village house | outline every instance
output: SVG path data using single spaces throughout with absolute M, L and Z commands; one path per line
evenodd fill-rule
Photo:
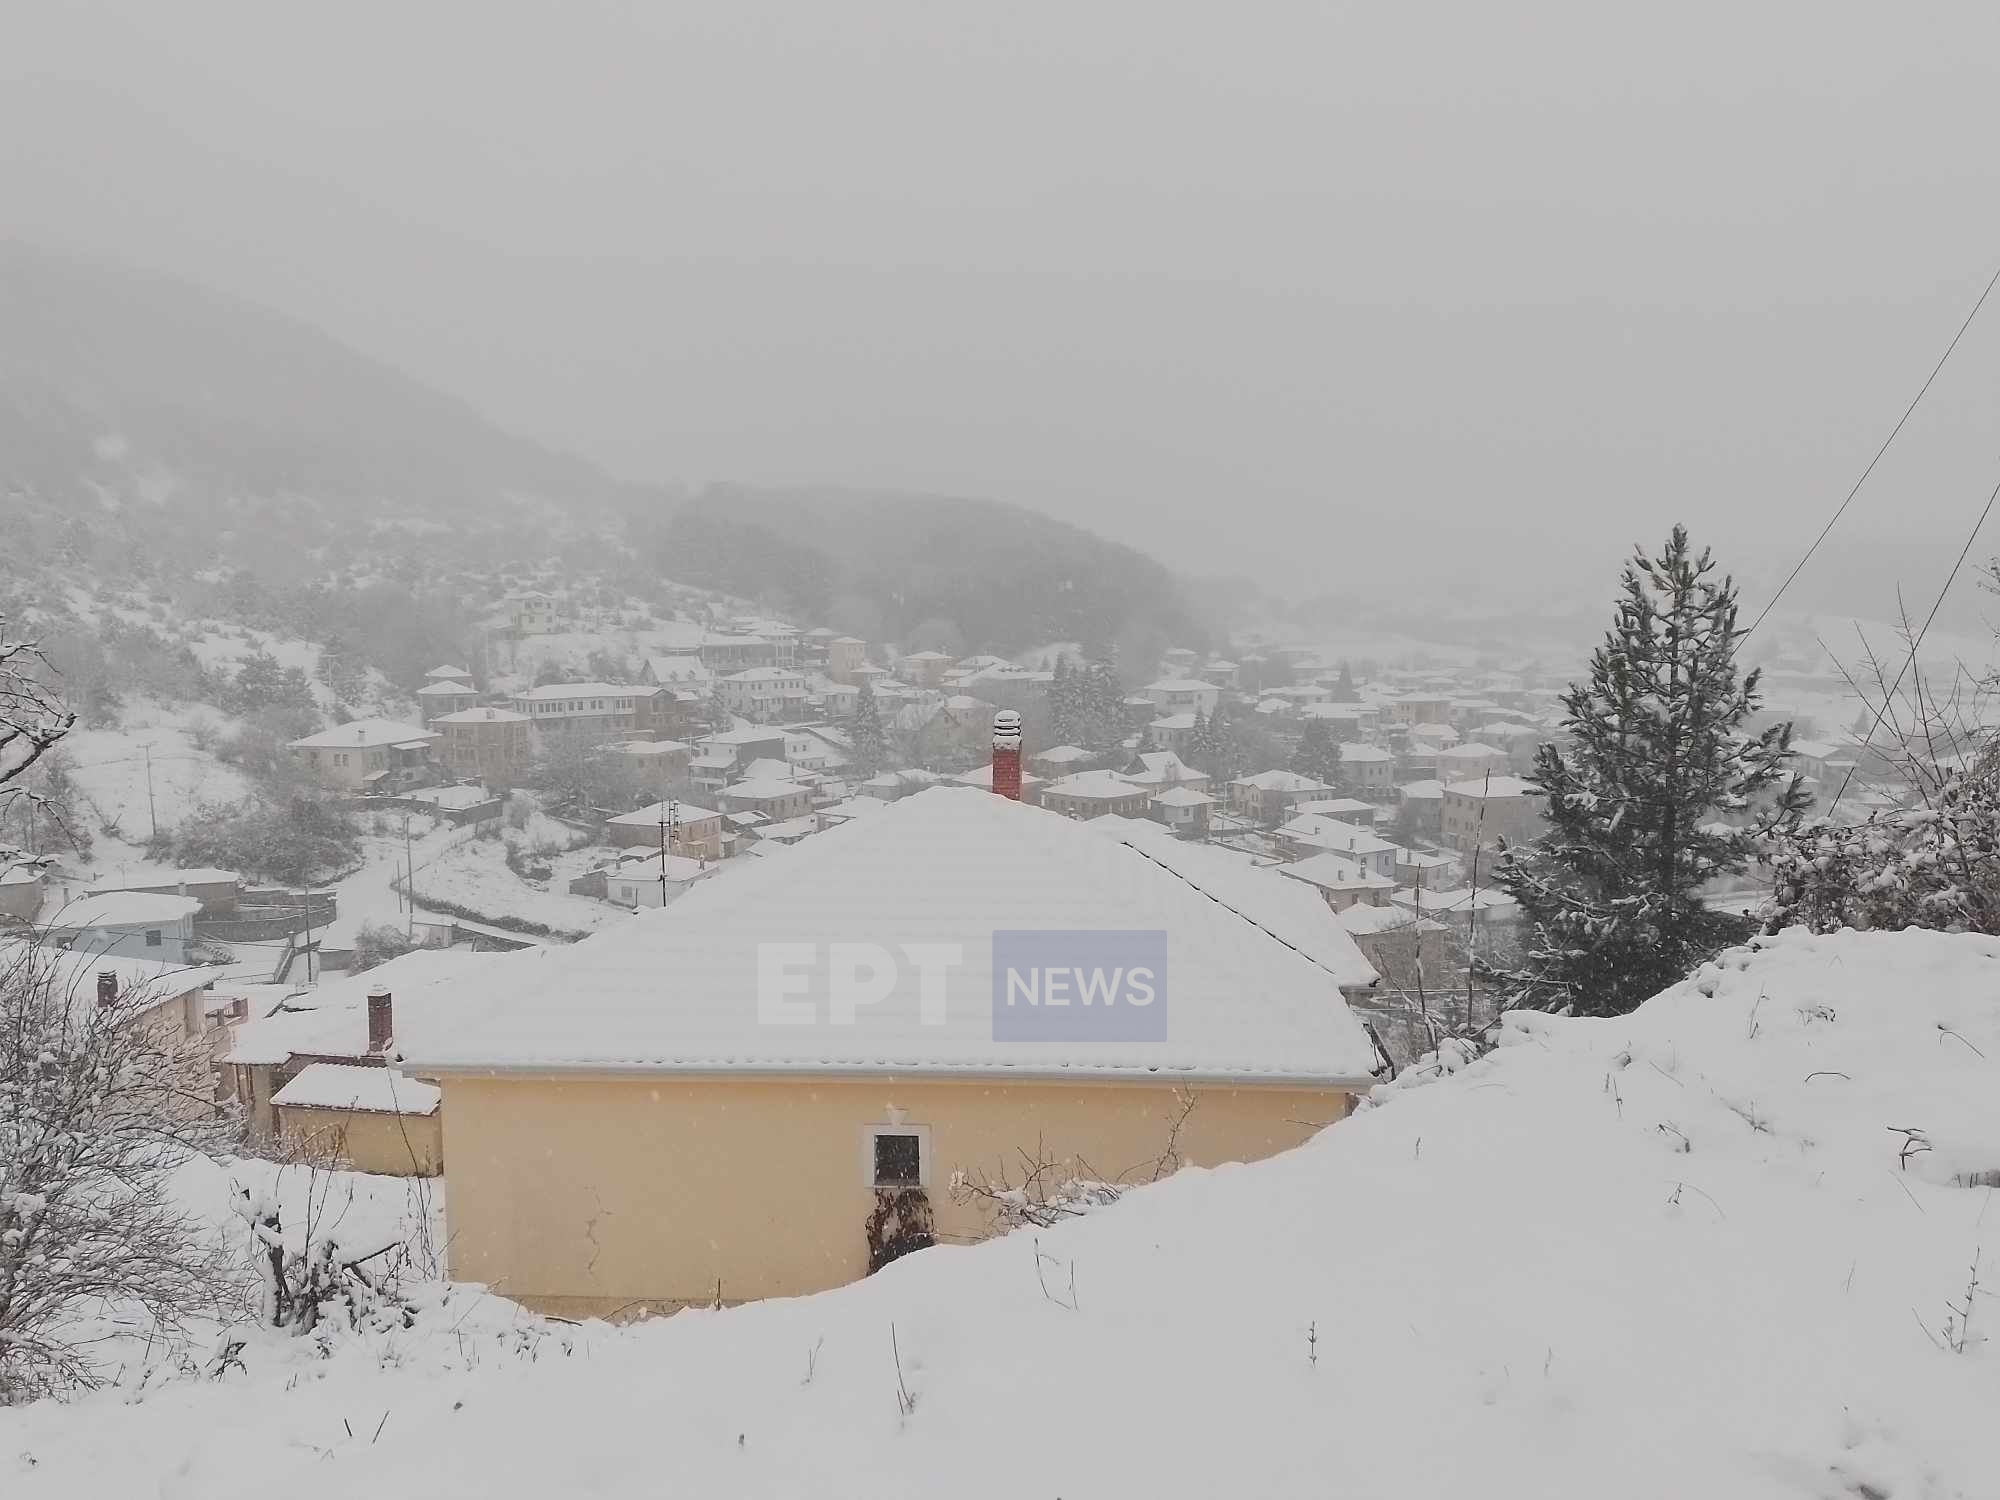
M 1152 795 L 1153 815 L 1182 838 L 1205 838 L 1210 829 L 1216 798 L 1189 785 L 1174 785 Z
M 607 740 L 650 737 L 667 731 L 674 715 L 672 690 L 654 686 L 597 682 L 548 684 L 512 694 L 511 707 L 529 718 L 540 754 L 597 744 Z
M 422 785 L 430 776 L 431 748 L 440 736 L 429 730 L 390 719 L 369 718 L 351 721 L 290 742 L 288 748 L 291 754 L 315 779 L 328 786 L 355 792 L 392 790 L 400 786 Z
M 1370 744 L 1344 743 L 1338 746 L 1342 776 L 1352 786 L 1361 791 L 1378 795 L 1387 795 L 1395 785 L 1395 757 L 1388 750 Z
M 755 813 L 775 822 L 805 816 L 811 812 L 812 796 L 810 788 L 793 781 L 764 778 L 747 778 L 722 789 L 717 799 L 724 814 Z
M 473 707 L 432 720 L 430 728 L 439 736 L 434 756 L 452 776 L 476 778 L 490 785 L 503 787 L 514 784 L 535 758 L 535 747 L 529 715 L 511 708 Z
M 630 740 L 605 745 L 603 752 L 608 763 L 618 768 L 643 790 L 662 791 L 686 781 L 695 748 L 683 742 L 672 740 Z
M 655 656 L 647 658 L 641 672 L 641 681 L 648 685 L 689 691 L 705 696 L 713 689 L 714 675 L 698 656 Z
M 1151 792 L 1110 771 L 1095 770 L 1077 773 L 1048 782 L 1041 790 L 1041 807 L 1070 818 L 1087 820 L 1105 816 L 1140 818 L 1147 817 Z
M 47 888 L 47 868 L 39 859 L 10 857 L 0 858 L 0 927 L 9 921 L 26 924 L 34 922 L 44 901 Z
M 1375 830 L 1382 809 L 1378 804 L 1351 797 L 1313 798 L 1293 804 L 1293 815 L 1315 815 L 1332 818 L 1366 829 Z
M 73 1008 L 123 1006 L 123 1022 L 151 1033 L 161 1046 L 186 1064 L 178 1080 L 187 1090 L 186 1114 L 207 1113 L 216 1088 L 208 1041 L 226 1022 L 226 1010 L 235 1004 L 234 996 L 215 994 L 216 970 L 78 948 L 69 950 L 17 940 L 0 940 L 0 969 L 19 982 L 40 986 L 49 997 L 63 996 Z
M 1479 741 L 1472 741 L 1440 750 L 1437 756 L 1437 778 L 1447 783 L 1478 780 L 1490 773 L 1497 776 L 1510 774 L 1511 760 L 1507 751 Z
M 904 745 L 909 758 L 927 765 L 950 769 L 976 758 L 984 760 L 996 705 L 968 695 L 954 694 L 934 703 L 909 705 L 897 712 L 892 725 Z
M 1326 852 L 1293 863 L 1276 866 L 1278 873 L 1316 888 L 1333 911 L 1341 912 L 1357 904 L 1380 906 L 1386 903 L 1395 888 L 1394 878 L 1376 873 L 1343 853 Z
M 662 843 L 662 824 L 666 826 L 665 841 L 668 852 L 698 859 L 716 860 L 723 857 L 723 816 L 720 812 L 682 802 L 663 801 L 606 820 L 607 841 L 619 848 L 645 847 L 657 851 Z
M 1028 756 L 1028 762 L 1044 775 L 1050 777 L 1066 776 L 1103 758 L 1090 751 L 1071 744 L 1061 744 Z
M 1190 752 L 1197 717 L 1193 712 L 1161 716 L 1152 720 L 1147 727 L 1153 741 L 1162 747 L 1178 753 Z
M 1122 773 L 1125 780 L 1156 793 L 1171 787 L 1180 787 L 1196 792 L 1206 792 L 1211 778 L 1185 763 L 1176 752 L 1170 751 L 1140 752 L 1136 758 L 1138 767 Z
M 423 1023 L 450 1028 L 456 1014 L 445 1007 L 462 1004 L 472 994 L 453 985 L 482 973 L 494 956 L 447 949 L 418 949 L 366 971 L 288 995 L 274 1010 L 239 1024 L 221 1061 L 221 1096 L 237 1103 L 251 1141 L 266 1144 L 282 1139 L 318 1159 L 342 1161 L 356 1170 L 396 1176 L 432 1176 L 443 1169 L 443 1127 L 437 1090 L 390 1067 L 389 1045 Z
M 190 896 L 133 891 L 90 895 L 64 902 L 43 922 L 42 939 L 49 945 L 87 955 L 126 957 L 173 965 L 188 965 L 194 936 L 194 919 L 201 902 Z
M 1393 903 L 1386 906 L 1353 903 L 1335 916 L 1373 966 L 1385 974 L 1393 972 L 1413 973 L 1419 959 L 1429 973 L 1443 975 L 1449 956 L 1449 930 L 1445 924 L 1426 915 L 1421 917 Z
M 1157 718 L 1186 713 L 1212 716 L 1222 691 L 1216 684 L 1197 678 L 1183 677 L 1179 678 L 1163 678 L 1148 685 L 1141 690 L 1143 696 L 1151 701 Z
M 1368 829 L 1321 815 L 1299 814 L 1279 827 L 1275 835 L 1288 852 L 1296 858 L 1308 858 L 1323 852 L 1337 853 L 1358 865 L 1367 873 L 1390 879 L 1393 883 L 1397 846 Z
M 451 680 L 432 681 L 417 690 L 416 695 L 421 720 L 427 726 L 433 725 L 435 720 L 445 715 L 464 711 L 477 705 L 479 698 L 477 690 L 467 683 Z
M 1401 725 L 1448 723 L 1450 716 L 1450 695 L 1427 692 L 1410 692 L 1390 699 L 1385 706 L 1387 721 Z
M 1462 852 L 1495 848 L 1501 839 L 1517 843 L 1535 837 L 1542 825 L 1541 800 L 1526 781 L 1512 776 L 1497 775 L 1479 780 L 1446 784 L 1441 807 L 1441 835 L 1444 842 Z
M 696 653 L 705 667 L 718 677 L 758 667 L 778 667 L 791 670 L 797 666 L 797 642 L 794 636 L 770 636 L 752 633 L 707 632 L 701 638 Z
M 851 636 L 841 636 L 830 641 L 827 646 L 826 674 L 834 683 L 852 685 L 858 682 L 857 674 L 866 664 L 866 642 Z
M 189 897 L 197 902 L 197 916 L 227 916 L 237 910 L 242 895 L 242 877 L 238 872 L 211 867 L 183 868 L 142 866 L 120 868 L 93 881 L 87 893 L 92 896 L 124 892 Z
M 516 635 L 525 637 L 552 633 L 556 624 L 554 599 L 546 593 L 538 591 L 526 591 L 507 595 L 504 601 L 509 626 Z
M 1415 833 L 1436 836 L 1441 833 L 1444 785 L 1435 779 L 1418 779 L 1397 787 L 1399 818 L 1406 819 Z
M 677 900 L 699 881 L 707 878 L 724 867 L 718 862 L 671 853 L 664 858 L 664 878 L 662 858 L 657 851 L 649 853 L 634 849 L 605 871 L 604 899 L 614 904 L 635 909 L 657 908 Z
M 1166 1157 L 1204 1166 L 1269 1157 L 1344 1116 L 1383 1063 L 1343 996 L 1373 973 L 1336 924 L 1315 937 L 1329 964 L 1135 847 L 997 795 L 947 788 L 907 800 L 747 872 L 704 883 L 666 910 L 578 943 L 499 958 L 459 1025 L 402 1050 L 405 1071 L 440 1085 L 452 1156 L 447 1231 L 452 1279 L 494 1286 L 535 1310 L 575 1317 L 800 1295 L 859 1279 L 884 1259 L 883 1227 L 892 1219 L 914 1229 L 912 1245 L 978 1238 L 989 1225 L 981 1206 L 948 1191 L 958 1173 L 976 1178 L 1031 1151 L 1129 1178 Z M 1172 1025 L 1164 1040 L 996 1041 L 996 931 L 1157 932 L 1171 976 Z M 1002 961 L 1018 994 L 1026 960 Z
M 904 681 L 916 687 L 933 688 L 940 686 L 946 673 L 954 664 L 957 659 L 945 653 L 929 650 L 924 650 L 902 655 L 896 662 L 896 674 Z
M 470 687 L 474 682 L 474 676 L 468 669 L 450 664 L 441 664 L 426 671 L 424 675 L 426 683 L 447 682 L 457 682 Z
M 725 707 L 733 714 L 762 723 L 778 722 L 796 718 L 803 712 L 807 696 L 805 676 L 794 668 L 756 667 L 732 673 L 718 678 L 716 685 Z
M 1312 778 L 1288 770 L 1273 769 L 1234 779 L 1227 785 L 1228 808 L 1239 816 L 1258 822 L 1273 824 L 1283 821 L 1295 803 L 1326 796 L 1334 789 Z

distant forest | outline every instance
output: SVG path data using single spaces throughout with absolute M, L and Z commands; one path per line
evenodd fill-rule
M 1174 574 L 1145 554 L 1023 508 L 998 502 L 831 490 L 765 490 L 718 484 L 662 519 L 655 515 L 633 521 L 633 549 L 664 576 L 762 601 L 770 607 L 868 639 L 956 653 L 1007 653 L 1054 641 L 1077 642 L 1092 659 L 1117 655 L 1129 669 L 1148 667 L 1165 645 L 1207 646 L 1210 631 Z

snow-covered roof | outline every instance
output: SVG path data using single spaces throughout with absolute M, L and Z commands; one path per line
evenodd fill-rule
M 1355 798 L 1336 797 L 1310 800 L 1293 804 L 1293 812 L 1298 815 L 1314 814 L 1351 821 L 1358 817 L 1364 817 L 1372 821 L 1381 811 L 1376 804 Z
M 661 683 L 678 682 L 705 682 L 713 675 L 697 656 L 658 656 L 647 658 L 647 668 L 656 681 Z
M 1273 769 L 1234 779 L 1230 784 L 1266 791 L 1301 793 L 1332 790 L 1328 786 L 1310 777 L 1284 769 Z
M 1534 789 L 1525 779 L 1504 775 L 1451 782 L 1444 789 L 1452 795 L 1475 798 L 1508 798 L 1534 795 Z
M 419 1116 L 433 1115 L 440 1105 L 441 1089 L 406 1076 L 397 1069 L 381 1066 L 316 1063 L 308 1065 L 271 1097 L 272 1105 L 287 1108 L 310 1108 Z
M 1420 909 L 1426 915 L 1446 916 L 1463 914 L 1470 910 L 1497 919 L 1513 916 L 1520 905 L 1514 896 L 1502 891 L 1486 888 L 1475 891 L 1466 888 L 1436 891 L 1400 890 L 1390 898 L 1398 907 L 1413 911 Z
M 1072 820 L 968 788 L 941 788 L 909 798 L 799 844 L 782 860 L 760 862 L 577 944 L 502 955 L 477 979 L 478 1011 L 408 1055 L 411 1069 L 903 1074 L 915 1071 L 974 1076 L 1172 1079 L 1331 1085 L 1363 1079 L 1377 1064 L 1372 1044 L 1341 998 L 1341 978 L 1160 861 Z M 993 934 L 1000 930 L 1164 931 L 1167 948 L 1168 1039 L 1157 1042 L 996 1043 L 992 1035 Z M 769 944 L 807 945 L 814 953 L 833 943 L 956 944 L 963 961 L 944 967 L 938 1025 L 922 1022 L 924 978 L 914 963 L 901 963 L 889 993 L 842 1025 L 827 1024 L 825 963 L 791 970 L 807 987 L 788 998 L 812 1008 L 819 1024 L 759 1024 L 760 948 Z
M 437 736 L 410 724 L 383 718 L 369 718 L 351 721 L 290 742 L 292 748 L 315 749 L 364 749 L 435 740 Z
M 1333 916 L 1336 922 L 1352 936 L 1374 935 L 1386 932 L 1416 930 L 1420 922 L 1424 931 L 1441 930 L 1442 924 L 1433 921 L 1427 916 L 1419 920 L 1412 912 L 1396 905 L 1376 906 L 1358 902 Z
M 217 979 L 216 969 L 101 954 L 87 949 L 60 949 L 16 939 L 0 939 L 0 973 L 31 972 L 55 992 L 66 992 L 78 1003 L 94 1000 L 97 975 L 108 970 L 116 976 L 121 995 L 139 989 L 149 998 L 170 999 L 207 987 Z
M 765 777 L 743 779 L 723 789 L 719 795 L 724 799 L 769 800 L 810 794 L 811 789 L 795 781 Z
M 52 914 L 48 926 L 60 929 L 139 926 L 177 923 L 200 910 L 199 900 L 174 894 L 157 894 L 135 891 L 114 891 L 69 901 Z
M 368 1049 L 366 995 L 379 986 L 391 991 L 393 1028 L 399 1044 L 429 1025 L 449 1025 L 437 1008 L 440 1003 L 461 997 L 465 993 L 450 986 L 490 964 L 495 956 L 448 949 L 418 949 L 357 974 L 341 977 L 289 996 L 280 1010 L 238 1026 L 225 1061 L 241 1065 L 278 1065 L 295 1055 L 364 1056 Z
M 1292 840 L 1355 856 L 1392 850 L 1398 846 L 1379 836 L 1371 829 L 1319 814 L 1307 814 L 1293 817 L 1276 831 Z
M 1061 744 L 1036 753 L 1031 759 L 1051 764 L 1073 764 L 1097 758 L 1092 752 L 1072 744 Z
M 1479 741 L 1470 741 L 1459 745 L 1441 750 L 1439 754 L 1439 760 L 1485 758 L 1506 758 L 1506 752 L 1492 745 Z
M 586 697 L 621 697 L 626 698 L 649 697 L 655 690 L 650 686 L 594 681 L 590 682 L 547 684 L 519 691 L 511 695 L 515 701 L 565 701 Z
M 1424 800 L 1441 799 L 1445 789 L 1443 783 L 1434 779 L 1421 779 L 1399 785 L 1398 791 L 1401 798 L 1408 800 Z
M 1161 679 L 1150 684 L 1143 690 L 1148 693 L 1182 694 L 1193 693 L 1211 693 L 1216 691 L 1216 685 L 1199 679 L 1181 678 L 1179 679 Z
M 1104 818 L 1084 825 L 1093 831 L 1125 843 L 1188 882 L 1219 903 L 1293 947 L 1334 976 L 1345 989 L 1359 989 L 1375 985 L 1378 975 L 1371 964 L 1331 920 L 1334 915 L 1321 898 L 1279 877 L 1281 867 L 1258 863 L 1252 856 L 1225 846 L 1184 841 L 1162 825 L 1142 819 Z
M 434 681 L 438 680 L 459 679 L 469 682 L 472 675 L 467 669 L 449 664 L 442 664 L 428 670 L 425 674 L 426 678 Z
M 1391 878 L 1373 874 L 1345 853 L 1325 852 L 1297 862 L 1276 867 L 1281 875 L 1325 889 L 1338 890 L 1364 890 L 1393 889 L 1395 884 Z
M 1339 745 L 1339 755 L 1342 763 L 1369 763 L 1393 760 L 1391 753 L 1381 747 L 1350 742 Z
M 431 682 L 416 690 L 417 697 L 477 696 L 477 691 L 471 684 L 456 680 L 447 679 Z
M 1173 785 L 1155 793 L 1152 800 L 1158 805 L 1173 807 L 1190 807 L 1216 804 L 1217 799 L 1210 795 L 1193 789 L 1185 785 Z
M 93 882 L 92 889 L 98 892 L 130 891 L 179 884 L 198 885 L 235 883 L 241 880 L 239 872 L 212 867 L 177 868 L 173 867 L 136 865 L 121 866 L 116 873 L 103 875 Z
M 1160 717 L 1151 722 L 1150 728 L 1164 732 L 1175 732 L 1194 729 L 1197 717 L 1189 712 Z
M 527 723 L 529 716 L 512 709 L 493 707 L 477 707 L 438 716 L 432 720 L 433 724 L 517 723 Z
M 685 743 L 671 740 L 634 740 L 617 742 L 607 747 L 613 752 L 630 758 L 647 759 L 680 755 L 690 755 L 693 747 Z
M 672 806 L 666 802 L 656 802 L 640 809 L 608 819 L 607 824 L 625 827 L 643 826 L 655 827 L 670 816 L 677 818 L 679 826 L 684 827 L 694 822 L 720 818 L 719 812 L 685 802 Z
M 1051 780 L 1043 789 L 1044 798 L 1053 796 L 1092 800 L 1123 800 L 1146 795 L 1148 788 L 1136 784 L 1117 773 L 1106 770 L 1090 770 Z
M 802 675 L 796 670 L 771 666 L 760 666 L 746 669 L 725 676 L 722 681 L 749 684 L 769 682 L 802 682 Z

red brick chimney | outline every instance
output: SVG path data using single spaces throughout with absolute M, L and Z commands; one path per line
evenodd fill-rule
M 367 995 L 368 1048 L 371 1055 L 387 1054 L 392 1044 L 393 1029 L 392 996 L 386 987 L 376 986 Z
M 1021 721 L 1018 712 L 1002 709 L 994 714 L 991 766 L 991 788 L 994 793 L 1015 801 L 1021 798 Z
M 96 988 L 97 1000 L 100 1007 L 109 1007 L 115 1004 L 118 998 L 118 983 L 115 971 L 103 970 L 96 975 Z

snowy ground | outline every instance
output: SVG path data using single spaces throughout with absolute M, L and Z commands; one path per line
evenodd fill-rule
M 88 831 L 104 846 L 92 851 L 94 869 L 114 868 L 120 859 L 131 860 L 150 835 L 156 821 L 162 831 L 170 829 L 202 802 L 233 802 L 247 795 L 251 788 L 246 776 L 195 746 L 192 734 L 203 722 L 226 732 L 231 723 L 210 709 L 182 706 L 170 708 L 137 702 L 123 710 L 120 729 L 72 730 L 63 743 L 75 782 L 87 804 Z M 147 751 L 150 747 L 152 795 L 149 804 Z
M 456 845 L 419 873 L 416 887 L 420 905 L 427 892 L 490 917 L 504 916 L 532 921 L 559 931 L 588 932 L 628 919 L 629 913 L 596 899 L 567 893 L 567 873 L 578 861 L 567 857 L 548 860 L 555 873 L 544 890 L 523 882 L 506 864 L 505 846 L 497 839 L 474 839 Z
M 732 1495 L 1189 1496 L 1791 1497 L 1795 1500 L 1988 1500 L 2000 1492 L 1997 1215 L 1985 1174 L 2000 1182 L 2000 941 L 1911 933 L 1781 940 L 1725 961 L 1620 1021 L 1515 1021 L 1492 1056 L 1425 1086 L 1383 1090 L 1384 1101 L 1285 1156 L 1254 1166 L 1187 1172 L 1053 1230 L 914 1255 L 863 1284 L 816 1297 L 678 1316 L 624 1331 L 496 1321 L 497 1299 L 462 1304 L 483 1355 L 467 1356 L 427 1320 L 403 1342 L 343 1348 L 309 1364 L 265 1350 L 230 1377 L 0 1414 L 0 1481 L 9 1495 L 368 1496 Z M 535 1357 L 500 1357 L 496 1326 L 535 1343 Z

